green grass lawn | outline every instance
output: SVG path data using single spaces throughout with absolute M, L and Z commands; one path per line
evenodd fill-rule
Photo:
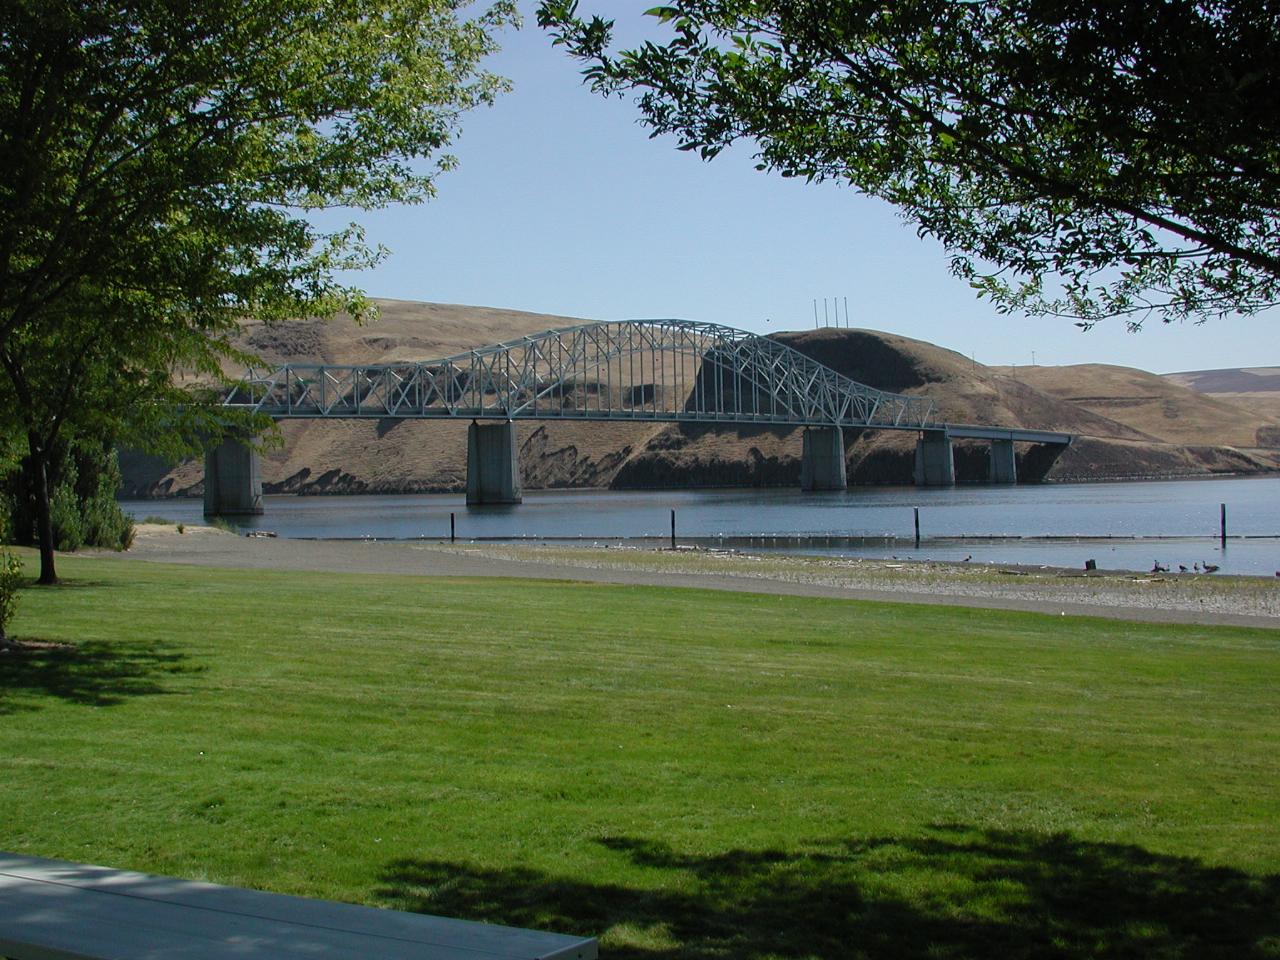
M 0 656 L 0 848 L 299 894 L 601 936 L 605 958 L 1280 957 L 1280 632 L 1152 625 L 964 609 L 531 581 L 481 581 L 229 571 L 67 558 L 65 587 L 25 589 L 10 635 L 76 646 Z

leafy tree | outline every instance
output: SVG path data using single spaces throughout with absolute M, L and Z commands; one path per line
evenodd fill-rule
M 333 281 L 335 271 L 373 263 L 383 252 L 366 247 L 356 226 L 325 234 L 308 222 L 306 211 L 335 205 L 366 209 L 429 198 L 437 174 L 453 165 L 446 149 L 465 110 L 492 101 L 505 82 L 480 68 L 497 30 L 515 19 L 511 0 L 498 0 L 472 17 L 462 16 L 463 0 L 120 0 L 15 0 L 0 7 L 0 250 L 0 424 L 25 440 L 28 467 L 36 478 L 42 583 L 55 580 L 48 477 L 55 448 L 65 438 L 126 439 L 151 449 L 188 447 L 200 433 L 220 427 L 192 385 L 218 377 L 221 363 L 238 358 L 230 340 L 242 318 L 276 320 L 367 309 L 360 294 Z
M 1075 317 L 1083 327 L 1117 315 L 1135 328 L 1152 315 L 1168 321 L 1257 312 L 1280 301 L 1280 14 L 1274 0 L 1115 0 L 1073 4 L 1055 0 L 682 0 L 648 11 L 670 34 L 621 52 L 611 50 L 613 21 L 580 17 L 575 0 L 542 0 L 537 19 L 570 54 L 586 63 L 587 80 L 602 94 L 636 93 L 644 124 L 709 159 L 739 139 L 755 145 L 760 169 L 813 181 L 836 180 L 888 201 L 952 253 L 952 269 L 1003 309 Z

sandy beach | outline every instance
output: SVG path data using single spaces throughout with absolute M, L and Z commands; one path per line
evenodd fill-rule
M 338 541 L 245 537 L 206 527 L 185 527 L 181 535 L 173 525 L 139 524 L 134 545 L 127 553 L 94 552 L 99 556 L 123 562 L 159 562 L 241 568 L 450 577 L 502 577 L 649 585 L 1001 609 L 1155 622 L 1237 625 L 1280 628 L 1280 579 L 1182 574 L 1145 575 L 1122 571 L 1083 572 L 1037 567 L 803 557 L 703 551 L 390 541 Z

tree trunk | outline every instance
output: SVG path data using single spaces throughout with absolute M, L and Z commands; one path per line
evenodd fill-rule
M 37 436 L 29 434 L 29 450 L 35 483 L 37 532 L 39 543 L 41 569 L 38 583 L 47 585 L 57 583 L 48 473 L 47 452 Z

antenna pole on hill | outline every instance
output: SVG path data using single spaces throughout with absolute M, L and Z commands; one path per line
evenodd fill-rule
M 815 326 L 815 330 L 818 329 L 818 325 L 817 302 L 815 297 L 813 301 L 814 314 Z
M 846 329 L 851 327 L 848 308 L 848 300 L 847 295 L 844 299 L 845 317 L 845 321 Z

